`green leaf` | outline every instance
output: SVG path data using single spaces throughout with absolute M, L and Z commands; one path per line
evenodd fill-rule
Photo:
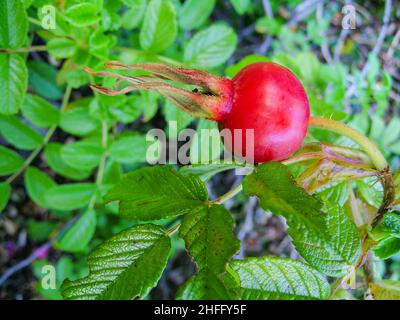
M 400 238 L 400 214 L 394 213 L 385 213 L 384 217 L 377 227 L 373 230 L 375 235 L 375 233 L 381 234 L 386 236 L 390 235 L 395 236 Z
M 368 56 L 368 59 L 367 78 L 370 85 L 374 84 L 379 73 L 381 69 L 379 59 L 376 54 L 372 53 L 371 52 Z
M 63 145 L 58 143 L 51 143 L 46 146 L 44 152 L 45 158 L 50 168 L 57 173 L 63 176 L 73 180 L 83 180 L 89 177 L 91 173 L 91 170 L 87 170 L 77 169 L 70 166 L 65 162 L 61 156 L 61 150 L 63 147 Z
M 48 128 L 58 123 L 60 114 L 59 110 L 49 103 L 43 99 L 38 96 L 27 94 L 22 105 L 22 110 L 23 116 L 35 125 L 41 128 Z
M 370 283 L 369 286 L 371 290 L 372 297 L 376 300 L 400 300 L 400 283 L 399 281 L 387 280 L 381 280 L 381 281 L 374 283 Z
M 326 189 L 319 193 L 320 196 L 326 199 L 331 203 L 335 203 L 342 207 L 344 206 L 347 201 L 349 197 L 350 184 L 347 180 L 346 182 L 339 183 Z
M 125 0 L 124 3 L 128 6 L 128 10 L 123 14 L 122 19 L 122 26 L 126 29 L 130 30 L 138 27 L 143 19 L 146 9 L 148 0 Z
M 98 28 L 90 35 L 89 42 L 89 47 L 90 45 L 91 49 L 93 48 L 97 49 L 107 47 L 108 49 L 109 43 L 109 39 L 105 34 L 103 28 Z
M 57 276 L 57 281 L 63 281 L 67 278 L 70 277 L 76 278 L 80 276 L 81 274 L 85 274 L 87 270 L 87 266 L 82 266 L 82 263 L 77 264 L 73 262 L 71 258 L 66 256 L 62 256 L 57 262 L 56 268 Z
M 216 67 L 226 62 L 231 56 L 235 50 L 237 41 L 237 37 L 233 29 L 224 25 L 213 25 L 195 34 L 186 47 L 184 53 L 184 61 L 194 66 L 208 68 Z
M 67 70 L 66 64 L 63 65 L 63 70 L 59 72 L 59 76 L 58 78 L 61 83 L 66 83 L 73 89 L 78 89 L 88 84 L 89 83 L 89 79 L 88 74 L 79 67 L 74 66 L 70 69 L 72 70 Z M 81 54 L 85 54 L 87 53 L 83 53 Z M 67 60 L 70 61 L 72 60 Z
M 56 100 L 61 99 L 63 93 L 61 88 L 57 84 L 56 78 L 57 74 L 57 70 L 53 67 L 41 61 L 28 61 L 29 77 L 29 82 L 32 86 L 36 93 L 48 99 L 52 100 Z
M 102 28 L 98 28 L 90 35 L 89 42 L 89 51 L 92 55 L 101 59 L 108 59 L 109 50 L 111 45 L 113 45 L 112 41 L 114 40 L 109 36 L 105 34 L 105 30 Z
M 52 34 L 58 36 L 71 36 L 72 34 L 77 32 L 77 30 L 69 24 L 66 20 L 64 13 L 57 7 L 53 0 L 53 4 L 50 3 L 54 7 L 55 11 L 55 28 L 50 30 Z M 50 5 L 48 0 L 46 4 L 46 2 L 42 0 L 38 0 L 42 2 L 42 4 L 37 6 L 37 19 L 45 22 L 50 22 L 51 16 L 51 12 L 48 10 L 40 10 L 46 5 Z M 49 34 L 48 36 L 50 39 L 51 37 Z M 44 38 L 48 38 L 45 35 Z M 38 32 L 41 33 L 41 31 Z
M 248 9 L 251 3 L 251 1 L 249 0 L 230 0 L 230 1 L 234 8 L 236 12 L 240 15 L 242 15 L 247 12 Z
M 0 213 L 6 208 L 11 192 L 11 188 L 9 184 L 7 183 L 0 183 Z
M 200 119 L 197 126 L 196 130 L 196 134 L 193 136 L 192 141 L 190 148 L 190 162 L 193 164 L 210 164 L 216 160 L 219 160 L 223 147 L 219 130 L 218 129 L 218 124 L 214 121 L 209 120 L 205 119 Z
M 109 161 L 108 161 L 105 167 L 103 181 L 103 185 L 108 185 L 106 184 L 113 186 L 118 183 L 121 179 L 123 173 L 121 164 L 117 163 L 119 162 Z
M 293 239 L 293 243 L 300 255 L 314 268 L 327 275 L 337 277 L 342 276 L 352 271 L 358 260 L 361 254 L 361 243 L 360 236 L 356 227 L 352 220 L 347 215 L 343 208 L 336 204 L 325 202 L 325 225 L 320 226 L 325 235 L 323 238 L 319 233 L 308 230 L 300 224 L 291 223 L 290 219 L 287 220 L 289 227 L 288 232 Z
M 384 228 L 385 228 L 388 233 L 389 231 L 391 235 L 394 235 L 400 237 L 400 214 L 398 213 L 386 213 L 384 217 L 383 216 L 382 224 Z
M 224 272 L 227 261 L 239 250 L 240 244 L 233 234 L 233 228 L 235 223 L 230 213 L 222 205 L 214 205 L 210 206 L 205 206 L 184 216 L 179 232 L 179 234 L 184 240 L 188 251 L 195 261 L 199 270 L 205 269 L 218 275 Z
M 110 145 L 109 150 L 110 158 L 118 162 L 127 164 L 134 163 L 145 163 L 146 161 L 146 152 L 149 144 L 146 140 L 146 136 L 138 134 L 131 134 L 120 137 L 116 140 Z M 158 159 L 147 159 L 150 162 Z
M 22 0 L 23 6 L 24 4 L 25 9 L 27 9 L 32 5 L 32 1 L 34 0 Z
M 17 148 L 25 150 L 32 150 L 40 147 L 43 142 L 43 137 L 36 131 L 21 121 L 15 116 L 0 116 L 0 132 L 4 139 Z
M 77 49 L 76 43 L 72 40 L 67 38 L 53 38 L 47 42 L 47 47 L 50 54 L 55 57 L 58 58 L 62 59 L 72 57 L 75 53 Z
M 380 141 L 382 135 L 386 126 L 382 118 L 377 116 L 372 117 L 371 128 L 369 136 L 372 140 L 376 141 Z
M 0 114 L 14 114 L 18 112 L 22 103 L 27 87 L 27 70 L 24 59 L 19 54 L 0 54 L 0 92 L 3 92 L 0 96 Z
M 58 225 L 54 222 L 46 221 L 37 221 L 33 219 L 29 219 L 27 222 L 27 228 L 30 239 L 31 239 L 38 242 L 47 240 L 50 235 L 55 229 Z
M 400 141 L 395 143 L 390 146 L 389 147 L 390 151 L 397 155 L 400 155 Z
M 221 278 L 225 272 L 225 267 L 230 258 L 240 249 L 240 244 L 233 234 L 234 221 L 231 215 L 223 206 L 218 205 L 214 205 L 209 207 L 204 207 L 198 210 L 194 210 L 185 216 L 180 227 L 180 236 L 184 239 L 186 248 L 197 264 L 198 272 L 194 279 L 190 280 L 183 290 L 181 295 L 185 298 L 198 299 L 221 299 L 225 298 L 228 291 Z M 196 291 L 192 290 L 195 285 Z
M 89 271 L 89 275 L 85 278 L 74 281 L 65 281 L 62 286 L 62 293 L 64 298 L 71 299 L 129 299 L 146 297 L 150 289 L 156 285 L 166 264 L 171 246 L 170 239 L 166 236 L 166 232 L 162 227 L 148 224 L 149 225 L 139 225 L 119 233 L 106 241 L 94 250 L 88 257 Z
M 191 29 L 195 29 L 203 25 L 208 18 L 211 14 L 215 6 L 216 2 L 215 0 L 204 0 L 200 1 L 194 0 L 186 0 L 179 12 L 179 23 L 182 28 L 187 30 Z
M 128 7 L 133 8 L 131 7 L 135 7 L 139 4 L 138 3 L 142 1 L 143 0 L 122 0 L 123 3 Z
M 119 119 L 120 113 L 125 113 L 127 108 L 131 107 L 131 103 L 129 103 L 128 97 L 124 95 L 111 96 L 103 95 L 98 95 L 90 104 L 90 110 L 92 114 L 99 118 L 104 119 L 109 118 L 111 114 L 115 119 Z M 103 82 L 108 85 L 114 85 L 114 79 L 109 78 Z
M 60 123 L 60 127 L 66 132 L 75 135 L 79 136 L 83 136 L 88 134 L 96 130 L 100 127 L 100 122 L 96 119 L 91 116 L 88 108 L 82 107 L 76 107 L 65 112 L 61 114 Z
M 374 208 L 379 208 L 382 202 L 383 198 L 383 187 L 379 180 L 375 177 L 369 177 L 369 178 L 361 180 L 356 180 L 358 195 L 359 193 L 360 198 L 370 205 L 376 207 Z
M 373 95 L 377 102 L 378 107 L 377 107 L 376 111 L 376 115 L 379 116 L 383 116 L 389 104 L 388 102 L 388 98 L 391 92 L 392 84 L 393 81 L 392 78 L 388 72 L 384 71 L 382 77 L 382 81 L 379 83 L 378 88 L 374 88 Z
M 121 24 L 121 17 L 119 16 L 119 12 L 121 8 L 121 1 L 105 1 L 104 5 L 104 9 L 102 11 L 102 27 L 106 30 L 117 30 L 120 28 Z
M 379 242 L 373 250 L 376 256 L 377 257 L 382 260 L 385 260 L 397 254 L 400 250 L 400 237 L 390 236 L 385 239 Z
M 177 35 L 177 25 L 175 9 L 169 0 L 151 0 L 147 7 L 143 24 L 140 33 L 140 44 L 143 49 L 155 53 L 161 52 L 167 49 L 174 41 Z
M 70 6 L 65 12 L 65 15 L 69 23 L 70 23 L 74 26 L 79 27 L 84 27 L 89 26 L 94 24 L 100 20 L 98 13 L 97 7 L 93 4 L 86 2 Z
M 295 183 L 287 167 L 282 164 L 273 162 L 263 164 L 255 169 L 254 173 L 246 177 L 243 184 L 245 194 L 257 196 L 261 202 L 261 207 L 265 210 L 270 210 L 275 214 L 284 216 L 289 227 L 288 232 L 293 239 L 293 242 L 301 256 L 316 269 L 330 276 L 341 276 L 350 271 L 358 260 L 361 249 L 361 242 L 357 229 L 341 207 L 325 202 L 326 213 L 322 211 L 322 203 L 316 197 L 309 195 Z
M 315 43 L 313 44 L 321 45 L 327 42 L 326 36 L 325 36 L 330 24 L 328 20 L 326 19 L 310 19 L 307 23 L 307 33 L 308 39 L 309 41 Z
M 255 28 L 258 33 L 272 35 L 276 36 L 279 35 L 281 28 L 281 22 L 274 18 L 265 16 L 258 19 L 257 19 Z
M 205 182 L 209 181 L 213 176 L 221 172 L 225 171 L 239 168 L 243 168 L 243 166 L 229 163 L 225 164 L 226 163 L 215 163 L 217 164 L 203 165 L 194 165 L 182 167 L 180 170 L 181 173 L 187 175 L 194 175 L 200 177 L 201 180 Z
M 298 65 L 301 66 L 300 70 L 301 76 L 301 80 L 302 78 L 304 82 L 309 83 L 315 83 L 318 79 L 320 64 L 315 54 L 311 52 L 300 52 L 296 57 L 295 59 Z
M 267 62 L 271 61 L 270 59 L 262 55 L 248 55 L 235 64 L 229 66 L 226 70 L 226 75 L 231 78 L 233 78 L 241 70 L 245 67 L 251 64 L 259 62 Z
M 399 140 L 400 134 L 400 119 L 394 116 L 385 129 L 382 136 L 380 138 L 382 142 L 386 145 L 389 145 Z
M 158 102 L 159 94 L 151 91 L 142 91 L 141 94 L 141 100 L 140 105 L 142 109 L 143 115 L 143 122 L 147 122 L 151 120 L 156 114 L 158 109 Z
M 81 252 L 86 250 L 88 245 L 94 234 L 96 229 L 97 220 L 96 213 L 93 209 L 87 209 L 81 216 L 62 236 L 60 240 L 56 242 L 55 247 L 57 249 L 68 252 Z
M 63 146 L 61 150 L 61 156 L 65 163 L 71 167 L 77 169 L 81 169 L 85 171 L 89 171 L 95 168 L 99 165 L 102 156 L 104 152 L 103 148 L 98 141 L 84 140 L 74 143 L 68 144 Z
M 356 113 L 353 118 L 348 124 L 349 125 L 355 129 L 359 131 L 364 134 L 366 134 L 369 128 L 370 123 L 368 114 L 364 112 L 360 113 Z
M 21 0 L 2 0 L 0 3 L 0 48 L 14 49 L 22 47 L 26 43 L 27 39 L 28 27 L 28 21 L 26 12 Z
M 270 210 L 275 214 L 296 220 L 300 224 L 304 224 L 308 229 L 318 231 L 324 223 L 324 214 L 321 210 L 322 204 L 316 197 L 308 195 L 305 191 L 296 184 L 287 167 L 280 163 L 273 162 L 263 164 L 256 168 L 253 173 L 245 178 L 243 185 L 245 193 L 250 196 L 256 196 L 260 199 L 261 205 L 265 210 Z
M 228 286 L 224 283 L 220 276 L 216 276 L 214 273 L 203 270 L 193 276 L 178 290 L 176 298 L 182 300 L 219 300 L 234 299 L 236 298 L 234 292 L 230 291 Z
M 39 205 L 44 208 L 49 208 L 48 204 L 46 201 L 45 196 L 48 190 L 57 185 L 53 180 L 44 173 L 38 169 L 34 167 L 29 167 L 26 171 L 24 177 L 25 186 L 28 194 L 31 199 Z
M 170 136 L 171 132 L 169 131 L 173 131 L 173 129 L 171 125 L 172 121 L 176 123 L 176 133 L 178 134 L 184 129 L 192 122 L 193 122 L 194 118 L 186 112 L 182 110 L 176 106 L 171 102 L 168 100 L 166 100 L 162 110 L 163 112 L 164 117 L 167 123 L 167 136 Z
M 282 53 L 275 55 L 272 59 L 273 62 L 280 64 L 285 67 L 289 69 L 292 72 L 298 77 L 302 76 L 301 75 L 301 67 L 298 63 L 295 58 L 286 54 Z
M 260 258 L 251 258 L 244 260 L 239 260 L 233 261 L 228 265 L 236 274 L 240 281 L 240 294 L 242 299 L 251 300 L 282 300 L 325 299 L 329 297 L 331 289 L 328 282 L 321 274 L 307 265 L 299 261 L 285 258 L 266 257 Z
M 74 184 L 66 184 L 50 188 L 45 195 L 45 200 L 49 207 L 49 208 L 58 210 L 67 211 L 78 209 L 82 208 L 88 205 L 93 195 L 96 191 L 96 185 L 89 183 L 78 183 Z
M 0 176 L 4 176 L 15 173 L 17 171 L 23 166 L 24 162 L 24 160 L 16 153 L 2 146 L 0 146 Z
M 207 200 L 208 195 L 205 187 L 203 183 L 199 178 L 191 176 L 185 176 L 177 172 L 171 166 L 154 166 L 140 169 L 125 175 L 122 179 L 105 197 L 105 201 L 120 201 L 120 215 L 125 218 L 142 221 L 162 219 L 173 216 L 185 214 L 199 207 L 202 207 Z

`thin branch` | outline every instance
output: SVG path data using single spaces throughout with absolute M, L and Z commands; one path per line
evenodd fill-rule
M 42 27 L 42 24 L 39 20 L 32 17 L 28 17 L 28 21 L 31 23 Z
M 215 204 L 221 204 L 226 201 L 234 197 L 239 193 L 241 192 L 243 188 L 242 184 L 238 184 L 237 186 L 220 197 L 212 201 L 210 201 L 210 203 Z
M 264 10 L 264 11 L 268 17 L 272 17 L 273 15 L 273 13 L 271 5 L 269 1 L 270 0 L 263 0 L 262 2 Z
M 316 8 L 316 6 L 320 1 L 324 2 L 324 0 L 308 0 L 304 1 L 296 7 L 293 14 L 291 18 L 288 22 L 287 24 L 289 27 L 293 26 L 297 24 L 306 18 L 313 13 L 313 12 Z
M 333 58 L 335 62 L 340 62 L 340 57 L 341 51 L 343 47 L 345 41 L 347 37 L 351 30 L 342 28 L 334 50 L 334 56 Z M 345 2 L 346 6 L 348 4 L 352 4 L 353 1 L 351 0 L 346 0 Z
M 97 172 L 96 179 L 96 184 L 98 188 L 99 189 L 100 189 L 104 178 L 104 173 L 108 155 L 106 151 L 107 146 L 108 142 L 108 130 L 109 132 L 108 126 L 106 121 L 102 121 L 102 140 L 103 154 L 101 158 Z M 89 208 L 94 208 L 98 197 L 98 193 L 94 193 L 94 194 L 91 199 L 89 204 Z
M 321 51 L 323 56 L 327 62 L 328 64 L 332 63 L 332 56 L 329 48 L 327 38 L 325 34 L 326 41 L 323 42 L 321 46 Z M 322 1 L 318 3 L 316 13 L 316 17 L 318 22 L 319 22 L 323 19 L 324 7 L 324 2 Z
M 380 180 L 384 188 L 384 195 L 381 206 L 380 206 L 376 215 L 372 223 L 372 227 L 373 227 L 377 226 L 382 219 L 384 215 L 387 211 L 391 209 L 392 206 L 395 199 L 396 192 L 395 190 L 395 186 L 392 175 L 391 168 L 387 167 L 384 172 L 380 175 Z
M 25 161 L 21 168 L 7 179 L 5 183 L 11 184 L 18 176 L 24 172 L 26 168 L 30 165 L 48 143 L 56 130 L 58 126 L 59 125 L 52 125 L 54 126 L 50 127 L 45 136 L 41 145 L 31 153 Z M 71 92 L 72 90 L 70 86 L 68 86 L 64 94 L 63 100 L 61 108 L 61 111 L 64 111 L 67 105 L 70 98 Z
M 78 220 L 82 216 L 79 214 L 71 219 L 63 225 L 60 231 L 50 240 L 42 245 L 38 248 L 29 256 L 25 259 L 16 264 L 8 269 L 6 271 L 0 278 L 0 286 L 4 284 L 6 280 L 19 271 L 28 266 L 32 263 L 39 258 L 42 252 L 51 248 L 54 242 L 62 236 L 66 230 Z
M 340 57 L 341 51 L 343 47 L 345 41 L 349 33 L 349 29 L 342 29 L 341 31 L 334 50 L 334 58 L 333 58 L 335 62 L 340 62 Z
M 340 122 L 324 118 L 315 117 L 311 117 L 309 124 L 312 127 L 317 127 L 328 130 L 349 138 L 356 142 L 365 152 L 369 157 L 377 170 L 384 172 L 387 170 L 388 164 L 385 158 L 376 146 L 369 139 L 359 132 L 351 127 Z
M 373 54 L 378 55 L 379 51 L 380 51 L 388 31 L 390 21 L 390 17 L 392 8 L 392 0 L 386 0 L 383 20 L 383 24 L 376 43 L 372 51 Z M 365 65 L 364 68 L 366 67 Z
M 10 268 L 6 270 L 6 271 L 0 278 L 0 286 L 4 284 L 6 280 L 19 271 L 24 268 L 28 266 L 32 263 L 37 259 L 38 259 L 43 251 L 50 249 L 52 245 L 52 241 L 49 241 L 44 244 L 38 248 L 38 249 L 25 259 L 16 264 Z
M 168 230 L 167 229 L 166 235 L 169 236 L 173 235 L 174 233 L 178 231 L 181 225 L 181 223 L 180 223 L 176 225 L 175 226 Z
M 8 54 L 13 53 L 19 53 L 36 52 L 40 52 L 47 51 L 47 46 L 43 45 L 39 45 L 41 46 L 34 46 L 26 48 L 10 49 L 0 49 L 0 53 L 4 53 Z
M 272 43 L 272 39 L 273 39 L 271 35 L 267 35 L 256 52 L 259 54 L 264 55 L 267 53 Z M 264 11 L 267 17 L 272 18 L 273 18 L 273 13 L 271 5 L 269 1 L 269 0 L 262 0 Z
M 383 20 L 383 24 L 380 31 L 377 41 L 371 53 L 374 55 L 378 56 L 383 44 L 384 40 L 386 37 L 389 25 L 391 12 L 392 8 L 392 1 L 390 0 L 386 0 Z M 369 66 L 367 61 L 361 71 L 361 81 L 364 81 L 363 80 L 367 74 Z M 355 93 L 356 89 L 356 87 L 354 83 L 348 90 L 346 93 L 346 98 L 350 97 Z

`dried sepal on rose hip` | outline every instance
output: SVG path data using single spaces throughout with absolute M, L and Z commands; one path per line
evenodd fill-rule
M 193 69 L 177 68 L 158 63 L 146 63 L 134 65 L 126 65 L 113 61 L 106 64 L 106 68 L 114 70 L 145 70 L 151 74 L 143 76 L 128 76 L 106 72 L 96 72 L 86 68 L 87 71 L 95 75 L 111 77 L 118 79 L 115 89 L 92 85 L 92 89 L 108 95 L 115 95 L 122 94 L 135 90 L 156 90 L 185 111 L 196 117 L 206 118 L 218 122 L 220 130 L 225 129 L 231 132 L 233 140 L 225 143 L 227 148 L 231 150 L 235 156 L 246 158 L 246 135 L 242 134 L 241 141 L 235 141 L 234 129 L 254 129 L 254 162 L 259 163 L 286 159 L 301 147 L 307 132 L 310 115 L 308 98 L 302 85 L 295 75 L 286 68 L 277 64 L 265 62 L 252 64 L 241 70 L 232 80 L 215 76 L 209 73 Z M 183 89 L 166 82 L 166 79 L 188 85 L 197 86 L 193 91 Z M 120 88 L 121 83 L 128 83 L 125 87 Z

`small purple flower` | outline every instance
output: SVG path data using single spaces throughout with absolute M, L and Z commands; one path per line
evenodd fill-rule
M 41 260 L 44 259 L 46 259 L 48 257 L 49 251 L 50 248 L 46 246 L 46 247 L 33 248 L 32 253 L 35 253 L 36 257 Z

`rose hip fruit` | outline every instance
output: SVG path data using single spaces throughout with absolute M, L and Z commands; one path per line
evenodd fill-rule
M 215 76 L 207 72 L 191 69 L 177 68 L 158 63 L 146 63 L 128 66 L 115 61 L 106 63 L 107 68 L 115 70 L 146 70 L 151 75 L 143 75 L 129 76 L 107 72 L 96 72 L 87 68 L 86 71 L 94 75 L 112 77 L 118 79 L 116 88 L 112 89 L 94 85 L 90 86 L 95 90 L 108 95 L 115 95 L 122 94 L 135 90 L 156 90 L 173 102 L 180 108 L 196 117 L 201 117 L 217 121 L 220 129 L 229 133 L 233 139 L 224 139 L 225 146 L 232 151 L 235 156 L 244 158 L 248 161 L 257 163 L 282 160 L 287 158 L 301 147 L 307 132 L 310 114 L 308 98 L 302 85 L 295 75 L 286 68 L 275 63 L 263 62 L 252 64 L 241 70 L 232 80 Z M 192 91 L 174 86 L 168 80 L 196 87 Z M 254 142 L 246 141 L 246 129 L 254 132 Z M 254 151 L 247 155 L 247 147 L 248 143 L 254 143 Z M 235 135 L 235 130 L 242 130 L 240 135 Z M 128 83 L 124 87 L 118 88 L 122 83 Z
M 244 68 L 233 78 L 234 90 L 232 105 L 230 110 L 220 122 L 220 128 L 224 128 L 233 132 L 236 129 L 254 129 L 254 162 L 264 162 L 285 159 L 298 150 L 302 144 L 307 132 L 309 117 L 309 105 L 306 93 L 300 81 L 287 69 L 277 64 L 271 63 L 255 63 Z M 240 156 L 246 149 L 246 143 L 245 134 L 242 134 L 242 145 L 234 141 L 233 154 Z

